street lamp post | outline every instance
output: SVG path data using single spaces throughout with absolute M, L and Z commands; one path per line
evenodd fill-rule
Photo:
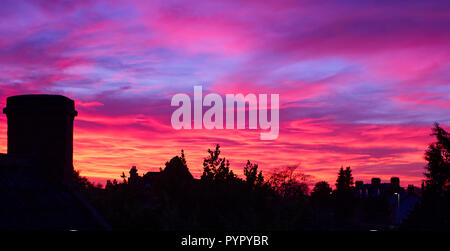
M 398 225 L 400 224 L 400 195 L 399 193 L 395 193 L 393 194 L 397 196 L 397 204 L 395 218 L 395 224 Z

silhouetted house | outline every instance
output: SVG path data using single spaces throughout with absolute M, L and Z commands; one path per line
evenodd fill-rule
M 161 179 L 162 177 L 162 172 L 147 172 L 147 173 L 143 175 L 143 178 L 144 184 L 146 187 L 150 187 L 153 183 Z
M 169 162 L 166 162 L 164 170 L 162 170 L 159 172 L 147 172 L 143 177 L 144 184 L 147 186 L 151 186 L 153 184 L 158 183 L 183 184 L 187 184 L 191 183 L 195 181 L 187 166 L 180 157 L 177 156 L 172 158 Z
M 72 162 L 73 150 L 73 121 L 77 113 L 74 106 L 74 101 L 66 97 L 57 95 L 22 95 L 7 98 L 7 107 L 2 111 L 6 114 L 8 121 L 8 154 L 0 154 L 0 229 L 9 230 L 15 229 L 19 230 L 26 229 L 37 230 L 41 229 L 54 230 L 84 230 L 109 229 L 109 227 L 77 190 L 72 180 L 73 176 L 73 166 Z
M 355 181 L 355 197 L 362 199 L 380 198 L 388 202 L 390 209 L 392 222 L 397 225 L 401 223 L 405 219 L 406 219 L 414 208 L 420 201 L 419 194 L 420 196 L 420 190 L 412 185 L 409 185 L 406 192 L 404 188 L 400 187 L 400 179 L 397 177 L 393 177 L 390 179 L 390 183 L 381 183 L 381 178 L 372 178 L 370 184 L 365 184 L 361 181 Z
M 364 184 L 363 181 L 355 181 L 355 197 L 360 198 L 373 198 L 381 196 L 388 196 L 397 193 L 404 192 L 404 189 L 400 187 L 400 179 L 397 177 L 392 177 L 389 183 L 381 183 L 381 178 L 372 178 L 370 184 Z

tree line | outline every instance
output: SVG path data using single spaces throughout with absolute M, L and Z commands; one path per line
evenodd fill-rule
M 134 165 L 127 174 L 122 173 L 121 180 L 108 180 L 104 188 L 93 184 L 76 172 L 74 176 L 79 188 L 115 230 L 263 230 L 368 230 L 375 226 L 385 229 L 450 229 L 450 135 L 437 123 L 432 130 L 432 134 L 436 139 L 425 152 L 426 165 L 424 173 L 425 177 L 420 206 L 416 207 L 409 218 L 400 226 L 393 226 L 393 217 L 394 209 L 383 196 L 362 199 L 355 196 L 355 186 L 351 167 L 341 167 L 338 171 L 334 190 L 327 181 L 318 181 L 309 192 L 310 177 L 304 173 L 296 166 L 289 166 L 276 170 L 270 176 L 265 176 L 257 164 L 247 160 L 241 179 L 231 170 L 229 160 L 222 156 L 219 145 L 209 150 L 203 162 L 203 172 L 200 179 L 194 179 L 188 168 L 184 151 L 167 162 L 159 172 L 149 172 L 142 175 L 138 175 L 138 170 Z

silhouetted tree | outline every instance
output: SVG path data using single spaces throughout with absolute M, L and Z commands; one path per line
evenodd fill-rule
M 311 199 L 312 207 L 314 211 L 314 219 L 319 229 L 326 229 L 331 224 L 332 220 L 332 202 L 331 198 L 332 189 L 330 185 L 325 181 L 321 181 L 316 183 L 311 193 Z
M 120 177 L 122 178 L 123 182 L 123 183 L 127 183 L 126 177 L 127 179 L 127 177 L 123 171 Z
M 436 137 L 436 142 L 430 144 L 425 154 L 425 158 L 427 161 L 425 176 L 426 177 L 423 195 L 422 212 L 426 216 L 421 216 L 422 221 L 426 221 L 424 225 L 427 225 L 433 229 L 450 229 L 450 134 L 436 123 L 435 124 L 431 135 Z
M 336 181 L 336 190 L 339 192 L 347 192 L 351 190 L 353 186 L 354 183 L 353 180 L 352 172 L 350 167 L 346 167 L 345 171 L 343 167 L 341 167 L 339 171 L 337 180 Z
M 203 164 L 204 170 L 200 180 L 209 182 L 213 181 L 220 182 L 234 180 L 232 179 L 236 178 L 233 172 L 229 167 L 229 161 L 224 158 L 220 158 L 220 147 L 217 143 L 215 150 L 208 149 L 209 157 L 205 158 Z
M 424 174 L 426 177 L 426 189 L 434 193 L 439 194 L 449 190 L 450 182 L 450 134 L 440 127 L 436 122 L 431 135 L 436 137 L 436 142 L 430 144 L 425 154 L 425 158 L 427 162 L 426 171 Z
M 264 178 L 261 170 L 258 174 L 257 178 L 256 179 L 256 185 L 257 185 L 259 186 L 264 184 Z
M 88 180 L 86 177 L 80 175 L 80 171 L 78 170 L 74 170 L 73 173 L 73 179 L 76 186 L 78 186 L 79 189 L 83 191 L 87 191 L 91 190 L 95 188 L 100 188 L 102 187 L 100 183 L 96 185 Z
M 129 172 L 129 176 L 130 175 L 128 179 L 128 183 L 131 185 L 139 184 L 141 180 L 141 178 L 138 174 L 138 171 L 136 166 L 132 166 L 132 167 Z
M 425 167 L 426 171 L 424 174 L 426 178 L 422 193 L 422 202 L 420 206 L 416 208 L 409 218 L 403 223 L 402 228 L 410 230 L 444 230 L 448 231 L 450 228 L 450 172 L 450 135 L 437 123 L 434 124 L 431 135 L 436 137 L 436 142 L 430 144 L 425 153 L 425 158 L 428 163 Z
M 246 181 L 248 185 L 253 186 L 255 185 L 258 186 L 262 185 L 264 181 L 264 179 L 261 170 L 258 174 L 258 166 L 259 165 L 251 163 L 248 159 L 246 166 L 244 168 L 244 176 L 246 177 Z
M 298 166 L 297 165 L 293 166 L 288 166 L 274 172 L 268 181 L 271 187 L 281 195 L 287 198 L 297 198 L 306 196 L 308 193 L 308 186 L 306 182 L 308 180 L 309 176 L 297 171 Z
M 336 189 L 334 194 L 335 196 L 335 212 L 336 220 L 339 225 L 344 227 L 348 227 L 352 225 L 352 220 L 356 220 L 351 218 L 354 216 L 355 206 L 355 202 L 353 194 L 353 180 L 351 168 L 347 167 L 345 170 L 342 166 L 339 171 L 338 176 L 336 182 Z
M 311 194 L 311 197 L 324 198 L 329 198 L 332 192 L 332 189 L 329 184 L 325 181 L 321 181 L 316 183 Z
M 113 188 L 114 186 L 112 182 L 110 181 L 112 180 L 108 180 L 106 181 L 105 190 L 109 190 Z

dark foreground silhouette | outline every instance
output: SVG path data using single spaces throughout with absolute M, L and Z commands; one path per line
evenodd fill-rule
M 244 177 L 237 177 L 230 168 L 229 162 L 221 155 L 219 146 L 208 152 L 203 164 L 203 173 L 200 179 L 194 179 L 189 171 L 183 151 L 166 163 L 165 168 L 159 171 L 139 175 L 136 167 L 132 167 L 128 175 L 122 174 L 122 181 L 108 181 L 104 188 L 93 184 L 73 170 L 73 120 L 77 114 L 73 100 L 59 95 L 21 95 L 8 98 L 4 112 L 8 119 L 8 154 L 0 154 L 0 230 L 209 230 L 416 230 L 450 230 L 450 135 L 437 124 L 432 128 L 436 141 L 428 146 L 425 155 L 427 163 L 424 182 L 421 189 L 409 185 L 407 189 L 401 188 L 399 177 L 392 177 L 389 183 L 382 183 L 379 178 L 373 178 L 370 184 L 354 180 L 350 167 L 340 168 L 334 190 L 327 182 L 319 181 L 309 192 L 310 178 L 295 166 L 282 167 L 269 175 L 263 175 L 257 164 L 248 161 L 244 168 Z
M 230 169 L 228 160 L 220 155 L 220 146 L 208 151 L 208 156 L 204 159 L 202 179 L 194 179 L 188 170 L 184 153 L 171 159 L 160 172 L 149 172 L 140 176 L 136 167 L 131 168 L 128 175 L 122 174 L 123 181 L 108 181 L 105 188 L 95 186 L 76 172 L 77 183 L 84 194 L 111 226 L 114 230 L 303 230 L 450 230 L 450 195 L 449 184 L 450 170 L 449 165 L 450 135 L 436 123 L 432 131 L 437 141 L 430 145 L 425 156 L 428 163 L 425 174 L 426 178 L 421 190 L 410 185 L 407 190 L 400 187 L 398 178 L 392 178 L 390 183 L 383 183 L 377 178 L 372 179 L 371 184 L 354 183 L 350 167 L 339 169 L 335 191 L 328 183 L 323 181 L 316 183 L 310 194 L 308 190 L 308 176 L 302 173 L 294 166 L 279 169 L 269 177 L 264 177 L 257 165 L 248 161 L 244 169 L 244 178 L 237 177 Z

